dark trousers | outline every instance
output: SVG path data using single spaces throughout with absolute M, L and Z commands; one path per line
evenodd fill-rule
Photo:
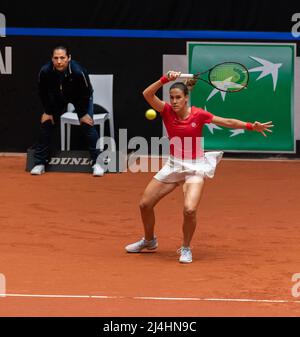
M 55 127 L 49 119 L 47 122 L 41 123 L 38 141 L 35 148 L 35 153 L 34 157 L 35 165 L 45 164 L 47 159 L 49 155 L 49 151 Z M 80 127 L 82 131 L 85 136 L 88 148 L 92 160 L 94 164 L 101 150 L 95 148 L 99 137 L 98 133 L 94 126 L 91 126 L 85 123 L 81 123 Z M 87 112 L 93 119 L 93 98 L 91 96 L 88 112 Z M 61 109 L 62 113 L 64 112 L 64 108 Z

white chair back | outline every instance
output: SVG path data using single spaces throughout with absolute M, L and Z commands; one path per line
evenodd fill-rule
M 110 116 L 108 117 L 113 118 L 113 75 L 111 74 L 104 75 L 100 74 L 102 75 L 89 75 L 90 80 L 94 91 L 93 94 L 93 103 L 101 106 L 105 109 L 106 109 Z M 68 106 L 67 111 L 74 111 L 74 107 L 73 104 L 69 103 Z
M 94 103 L 99 105 L 106 109 L 110 115 L 112 115 L 113 109 L 113 75 L 109 74 L 107 75 L 89 75 L 91 83 L 93 87 L 94 91 L 93 97 Z
M 110 129 L 110 135 L 114 140 L 114 131 L 113 108 L 113 74 L 101 74 L 93 75 L 89 75 L 92 86 L 94 90 L 93 95 L 93 103 L 99 105 L 105 109 L 107 113 L 94 114 L 94 124 L 99 125 L 100 145 L 99 144 L 101 150 L 103 148 L 104 126 L 105 121 L 108 120 Z M 67 108 L 67 112 L 61 116 L 61 149 L 65 151 L 65 123 L 67 126 L 67 150 L 70 150 L 71 125 L 78 125 L 80 124 L 76 113 L 74 113 L 74 108 L 73 104 L 69 103 Z M 115 146 L 113 141 L 112 147 L 115 151 Z

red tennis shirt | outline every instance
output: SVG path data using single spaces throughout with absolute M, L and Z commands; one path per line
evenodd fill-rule
M 162 119 L 167 131 L 170 142 L 170 154 L 176 158 L 185 159 L 197 159 L 203 157 L 204 153 L 201 141 L 203 124 L 210 124 L 214 115 L 198 107 L 192 106 L 190 115 L 184 120 L 179 119 L 169 103 L 165 103 L 164 109 L 161 113 Z

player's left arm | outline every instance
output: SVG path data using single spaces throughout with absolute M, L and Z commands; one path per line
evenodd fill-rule
M 254 123 L 246 122 L 236 119 L 227 118 L 223 118 L 218 116 L 213 116 L 212 120 L 211 122 L 219 126 L 221 126 L 234 129 L 244 129 L 251 130 L 259 132 L 264 136 L 266 137 L 267 136 L 265 132 L 265 131 L 270 132 L 272 132 L 271 128 L 274 126 L 271 121 L 263 123 L 256 121 Z

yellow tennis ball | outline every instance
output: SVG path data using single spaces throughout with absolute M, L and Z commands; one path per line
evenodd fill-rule
M 145 116 L 148 120 L 152 120 L 156 118 L 157 114 L 155 110 L 153 109 L 148 109 L 145 114 Z

